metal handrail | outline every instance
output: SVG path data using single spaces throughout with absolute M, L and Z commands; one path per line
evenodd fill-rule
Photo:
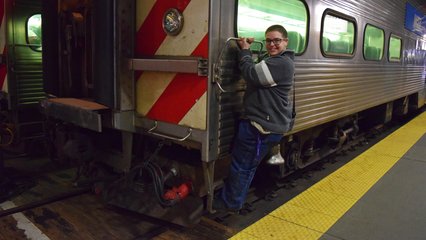
M 219 61 L 221 60 L 226 49 L 231 41 L 237 41 L 241 38 L 231 37 L 226 40 L 225 45 L 222 49 L 219 55 L 218 60 Z M 216 80 L 220 78 L 215 73 L 215 76 L 212 80 L 217 86 L 219 90 L 223 93 L 224 93 L 235 92 L 233 91 L 227 90 L 222 87 L 219 81 Z M 260 45 L 260 51 L 262 50 L 264 46 L 262 41 L 258 41 L 254 40 L 253 43 L 261 44 Z M 219 72 L 218 66 L 219 68 L 219 63 L 216 63 L 215 66 L 215 72 Z
M 181 138 L 175 137 L 176 136 L 167 135 L 162 133 L 154 132 L 154 130 L 158 127 L 158 123 L 156 120 L 154 123 L 154 126 L 147 131 L 149 133 L 153 135 L 161 137 L 172 140 L 180 142 L 184 141 L 189 138 L 192 133 L 192 128 L 189 128 L 188 130 L 188 134 L 185 136 Z

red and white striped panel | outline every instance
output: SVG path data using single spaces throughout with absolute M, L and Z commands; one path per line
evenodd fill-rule
M 6 34 L 5 27 L 6 29 L 5 12 L 5 0 L 0 0 L 0 20 L 1 18 L 0 27 L 0 49 L 1 53 L 4 57 L 5 59 L 6 51 Z M 0 66 L 0 83 L 1 91 L 3 91 L 7 92 L 8 88 L 7 87 L 7 66 L 5 63 L 1 63 Z
M 136 25 L 137 29 L 136 40 L 136 56 L 194 56 L 208 58 L 208 16 L 209 0 L 136 0 L 137 14 Z M 201 77 L 196 74 L 157 72 L 146 71 L 137 75 L 136 90 L 136 110 L 139 115 L 152 119 L 199 129 L 206 129 L 207 101 L 207 77 Z M 184 14 L 184 25 L 181 32 L 176 36 L 169 36 L 163 31 L 162 24 L 163 14 L 170 8 L 176 8 Z

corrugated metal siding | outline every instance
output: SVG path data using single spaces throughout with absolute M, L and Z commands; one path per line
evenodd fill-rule
M 236 120 L 241 116 L 243 92 L 234 92 L 232 93 L 222 93 L 220 97 L 219 121 L 218 134 L 218 143 L 219 155 L 223 156 L 229 153 L 232 141 L 235 134 L 237 121 Z
M 387 102 L 419 91 L 424 88 L 424 83 L 421 79 L 422 67 L 405 67 L 397 65 L 360 64 L 346 63 L 348 64 L 336 63 L 332 65 L 328 63 L 300 63 L 296 62 L 296 103 L 297 117 L 294 131 L 297 131 L 340 118 L 347 115 L 364 110 L 370 107 L 379 105 Z
M 235 134 L 236 126 L 237 121 L 241 115 L 242 109 L 242 104 L 245 87 L 245 82 L 241 77 L 236 57 L 239 51 L 235 41 L 231 41 L 222 54 L 221 58 L 218 63 L 216 74 L 217 79 L 216 79 L 227 92 L 216 91 L 218 99 L 218 152 L 219 156 L 223 156 L 229 153 L 232 141 Z
M 16 62 L 14 71 L 15 71 L 16 90 L 17 98 L 17 103 L 18 105 L 38 104 L 39 100 L 44 99 L 45 95 L 43 88 L 42 77 L 42 72 L 41 59 L 31 60 L 24 60 L 20 59 Z

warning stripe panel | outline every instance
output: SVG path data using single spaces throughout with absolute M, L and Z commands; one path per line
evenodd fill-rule
M 143 5 L 143 7 L 138 7 L 141 2 L 140 0 L 136 1 L 136 29 L 135 29 L 137 33 L 142 24 L 145 20 L 150 12 L 156 1 L 157 0 L 144 0 Z
M 201 112 L 205 112 L 207 108 L 206 109 L 207 103 L 207 92 L 205 92 L 196 102 L 194 105 L 188 112 L 185 116 L 179 123 L 179 125 L 194 127 L 196 126 L 199 129 L 206 129 L 207 122 L 206 121 L 206 115 L 204 114 L 200 114 Z
M 162 43 L 160 47 L 156 51 L 155 55 L 167 56 L 200 56 L 199 53 L 204 54 L 201 56 L 207 57 L 207 51 L 194 53 L 194 48 L 199 48 L 200 44 L 205 38 L 207 34 L 208 30 L 208 0 L 199 0 L 195 1 L 193 0 L 186 8 L 183 12 L 184 22 L 183 28 L 180 33 L 176 36 L 167 36 Z M 163 31 L 162 28 L 158 30 Z M 208 46 L 206 40 L 206 47 Z
M 160 119 L 164 121 L 177 124 L 180 121 L 207 89 L 207 82 L 206 77 L 201 77 L 194 74 L 177 74 L 167 87 L 148 113 L 147 117 L 154 119 Z M 206 50 L 207 40 L 207 35 L 194 52 L 202 54 Z
M 146 71 L 141 74 L 139 79 L 136 83 L 136 92 L 137 96 L 136 101 L 136 110 L 138 114 L 142 116 L 146 116 L 150 109 L 161 95 L 169 83 L 173 80 L 177 73 L 159 72 L 154 72 Z
M 160 119 L 164 121 L 177 124 L 185 115 L 202 95 L 206 90 L 206 81 L 204 81 L 204 77 L 200 77 L 193 74 L 178 74 L 173 80 L 167 87 L 161 96 L 154 105 L 151 109 L 147 115 L 147 117 L 154 119 Z
M 162 28 L 162 22 L 163 16 L 167 9 L 175 8 L 179 5 L 179 10 L 183 11 L 189 3 L 190 1 L 181 1 L 161 0 L 157 0 L 149 13 L 142 24 L 138 31 L 136 35 L 136 53 L 139 55 L 152 55 L 156 52 L 167 35 Z M 138 8 L 145 8 L 145 3 L 140 3 L 140 0 L 138 2 L 142 6 L 137 5 Z M 179 2 L 184 2 L 180 4 L 178 4 Z
M 141 25 L 137 33 L 136 42 L 136 54 L 141 57 L 148 57 L 157 55 L 166 56 L 194 56 L 202 58 L 208 58 L 208 12 L 209 0 L 177 0 L 173 1 L 167 0 L 157 0 L 153 6 L 151 1 L 143 2 L 139 2 L 138 8 L 150 9 L 149 13 L 141 11 L 136 11 L 144 16 L 137 16 L 137 23 Z M 171 123 L 184 125 L 199 129 L 206 129 L 206 115 L 207 111 L 205 97 L 207 90 L 207 77 L 201 77 L 196 74 L 157 72 L 145 72 L 137 74 L 136 92 L 137 104 L 136 108 L 139 115 L 152 119 Z M 183 28 L 180 34 L 176 36 L 169 36 L 165 34 L 162 28 L 162 20 L 164 13 L 170 8 L 176 8 L 183 13 L 185 21 Z
M 203 58 L 207 58 L 208 56 L 208 35 L 205 35 L 203 39 L 202 39 L 200 43 L 194 51 L 193 51 L 191 55 L 194 56 L 199 56 Z

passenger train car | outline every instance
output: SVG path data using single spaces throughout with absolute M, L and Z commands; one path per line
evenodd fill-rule
M 245 85 L 238 68 L 236 39 L 242 36 L 255 38 L 252 50 L 254 59 L 264 52 L 264 29 L 273 24 L 282 24 L 288 30 L 289 47 L 296 52 L 294 98 L 297 115 L 293 130 L 285 134 L 279 149 L 286 162 L 272 170 L 278 179 L 308 165 L 337 150 L 348 140 L 356 137 L 360 129 L 383 123 L 421 108 L 425 103 L 425 61 L 426 55 L 425 6 L 416 1 L 352 0 L 142 0 L 50 0 L 39 1 L 19 0 L 5 1 L 4 16 L 2 23 L 3 45 L 7 49 L 2 67 L 7 69 L 7 86 L 15 91 L 4 91 L 11 106 L 20 106 L 21 82 L 39 79 L 42 72 L 43 92 L 27 90 L 39 98 L 41 111 L 48 121 L 43 123 L 55 158 L 67 158 L 85 166 L 93 177 L 103 177 L 98 164 L 104 164 L 120 175 L 116 180 L 104 182 L 103 193 L 108 203 L 186 226 L 197 222 L 204 209 L 213 212 L 212 205 L 214 191 L 219 188 L 227 173 L 235 127 L 242 113 L 242 101 Z
M 0 52 L 1 56 L 0 69 L 0 114 L 1 118 L 0 133 L 0 147 L 5 148 L 12 145 L 16 148 L 19 143 L 23 143 L 27 146 L 43 137 L 44 127 L 43 117 L 39 110 L 39 100 L 46 98 L 43 88 L 42 69 L 41 32 L 41 3 L 36 1 L 12 1 L 2 0 L 0 3 L 1 26 L 0 24 Z M 34 14 L 36 10 L 39 14 Z

